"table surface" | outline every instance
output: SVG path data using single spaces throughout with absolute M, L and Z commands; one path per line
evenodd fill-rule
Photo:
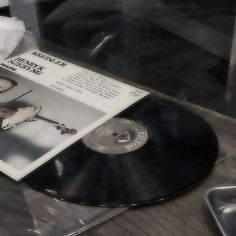
M 217 135 L 220 144 L 221 156 L 226 158 L 218 162 L 205 180 L 194 189 L 175 199 L 159 204 L 154 204 L 143 207 L 131 209 L 100 225 L 82 234 L 84 236 L 133 235 L 148 235 L 146 236 L 163 235 L 167 236 L 176 235 L 187 235 L 192 236 L 203 235 L 212 236 L 220 234 L 214 221 L 204 200 L 204 196 L 207 190 L 213 187 L 229 185 L 235 185 L 236 173 L 236 133 L 234 132 L 236 125 L 236 121 L 228 117 L 204 108 L 184 102 L 176 101 L 187 109 L 194 111 L 200 115 L 211 124 Z M 168 96 L 162 95 L 161 96 L 166 98 Z M 170 98 L 167 98 L 175 101 L 177 100 Z

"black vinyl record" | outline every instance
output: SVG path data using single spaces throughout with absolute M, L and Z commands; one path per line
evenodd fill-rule
M 173 198 L 189 190 L 198 184 L 209 172 L 215 163 L 218 153 L 218 142 L 215 134 L 207 122 L 197 115 L 171 102 L 150 95 L 125 111 L 117 117 L 112 119 L 58 155 L 51 161 L 29 176 L 26 181 L 36 189 L 56 198 L 75 203 L 99 206 L 133 206 L 162 201 Z

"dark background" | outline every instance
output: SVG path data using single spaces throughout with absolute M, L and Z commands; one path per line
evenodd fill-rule
M 37 0 L 37 8 L 40 28 L 41 40 L 43 47 L 51 51 L 55 50 L 58 53 L 62 49 L 61 53 L 69 58 L 75 59 L 120 77 L 158 90 L 164 93 L 217 111 L 228 115 L 235 116 L 235 106 L 233 99 L 226 100 L 227 91 L 232 89 L 228 86 L 232 86 L 228 79 L 235 19 L 235 1 L 211 0 L 206 1 L 198 0 L 151 0 L 147 1 L 143 0 L 49 0 Z

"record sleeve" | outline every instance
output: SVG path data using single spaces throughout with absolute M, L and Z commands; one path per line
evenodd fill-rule
M 18 181 L 39 167 L 69 146 L 97 127 L 147 95 L 147 92 L 130 85 L 64 60 L 35 49 L 0 62 L 0 167 L 0 171 Z

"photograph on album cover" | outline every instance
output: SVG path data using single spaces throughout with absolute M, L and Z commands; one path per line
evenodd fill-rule
M 39 84 L 12 73 L 4 73 L 0 75 L 0 160 L 9 167 L 17 171 L 21 171 L 30 164 L 57 146 L 68 140 L 81 130 L 102 117 L 105 113 L 90 106 L 59 93 Z

